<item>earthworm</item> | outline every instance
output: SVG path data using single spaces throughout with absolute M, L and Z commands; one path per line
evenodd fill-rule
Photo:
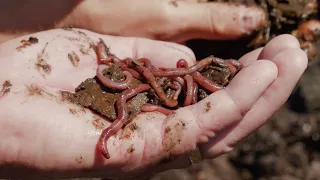
M 143 78 L 137 71 L 133 69 L 128 67 L 129 66 L 123 63 L 120 63 L 120 68 L 125 71 L 128 71 L 133 77 L 137 79 L 142 80 Z
M 186 60 L 185 59 L 181 59 L 177 61 L 177 63 L 176 67 L 179 68 L 188 68 L 188 64 Z
M 243 66 L 239 61 L 231 59 L 227 59 L 226 61 L 225 59 L 225 63 L 228 65 L 228 69 L 233 73 L 235 73 L 242 68 L 243 68 Z
M 120 59 L 115 56 L 112 54 L 111 54 L 109 49 L 103 40 L 104 39 L 99 38 L 99 41 L 96 47 L 96 51 L 99 61 L 102 61 L 100 62 L 107 64 L 105 63 L 113 62 L 115 63 L 120 61 Z
M 157 77 L 163 77 L 178 76 L 182 76 L 188 74 L 189 74 L 198 70 L 199 70 L 205 66 L 211 64 L 215 59 L 214 57 L 210 56 L 198 62 L 194 65 L 190 67 L 186 68 L 175 68 L 167 69 L 166 71 L 158 70 L 151 70 L 152 74 Z
M 173 99 L 176 100 L 177 100 L 181 92 L 182 88 L 179 82 L 176 81 L 175 80 L 171 86 L 171 88 L 175 89 L 175 94 L 174 92 Z
M 164 83 L 166 79 L 165 77 L 162 77 L 160 78 L 156 81 L 158 85 L 160 85 Z
M 193 88 L 194 86 L 193 91 L 193 95 L 192 104 L 193 104 L 197 103 L 198 97 L 198 86 L 194 81 L 194 85 Z
M 193 98 L 193 94 L 194 84 L 192 76 L 191 76 L 187 74 L 187 75 L 184 76 L 184 78 L 186 82 L 187 89 L 185 93 L 185 97 L 184 106 L 186 106 L 191 105 Z
M 141 62 L 142 62 L 146 68 L 155 68 L 151 63 L 149 59 L 145 58 L 141 58 L 136 61 Z
M 178 82 L 181 86 L 184 86 L 185 84 L 184 79 L 181 77 L 172 77 L 171 79 Z
M 102 61 L 104 61 L 108 59 L 108 53 L 107 55 L 108 48 L 105 43 L 104 43 L 102 39 L 98 39 L 100 40 L 97 45 L 96 48 L 97 55 L 99 60 Z
M 144 112 L 150 112 L 157 111 L 166 115 L 168 115 L 172 113 L 172 111 L 166 108 L 159 106 L 151 104 L 145 104 L 141 106 L 141 111 Z
M 109 68 L 109 66 L 104 64 L 102 64 L 98 66 L 97 73 L 96 75 L 98 78 L 103 84 L 104 85 L 112 89 L 123 90 L 128 88 L 132 80 L 132 75 L 127 71 L 123 71 L 123 73 L 126 79 L 122 82 L 115 82 L 108 78 L 107 78 L 103 75 L 103 71 Z
M 147 79 L 151 86 L 155 91 L 156 93 L 159 97 L 164 103 L 165 105 L 169 107 L 173 107 L 177 106 L 178 102 L 177 100 L 169 99 L 166 95 L 164 91 L 157 83 L 155 77 L 149 69 L 145 67 L 137 65 L 136 68 L 136 70 L 142 74 Z
M 116 120 L 107 128 L 103 131 L 100 137 L 100 141 L 99 145 L 102 155 L 107 159 L 111 158 L 110 157 L 107 146 L 107 142 L 110 137 L 114 135 L 122 128 L 128 117 L 128 113 L 126 101 L 139 93 L 147 90 L 151 87 L 150 86 L 146 84 L 140 84 L 134 88 L 123 91 L 116 101 L 117 111 L 118 115 Z
M 203 76 L 202 76 L 200 72 L 194 72 L 191 74 L 194 80 L 201 86 L 212 93 L 222 89 L 225 87 L 219 85 L 215 83 Z

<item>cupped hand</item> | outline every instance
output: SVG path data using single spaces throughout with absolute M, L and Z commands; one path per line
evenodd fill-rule
M 168 116 L 155 112 L 139 114 L 134 120 L 137 127 L 133 129 L 127 127 L 108 140 L 108 147 L 111 159 L 104 159 L 102 155 L 96 151 L 97 142 L 103 129 L 111 124 L 88 110 L 66 101 L 66 91 L 73 92 L 78 85 L 84 80 L 95 76 L 97 65 L 97 57 L 92 45 L 96 44 L 101 37 L 111 49 L 110 50 L 120 58 L 131 57 L 135 58 L 142 57 L 149 58 L 155 66 L 168 67 L 175 67 L 177 60 L 184 58 L 191 64 L 195 62 L 195 57 L 191 50 L 178 44 L 136 38 L 107 36 L 80 29 L 67 30 L 58 29 L 32 34 L 39 42 L 16 50 L 23 39 L 27 40 L 31 35 L 14 39 L 5 43 L 0 46 L 0 82 L 4 85 L 0 95 L 0 174 L 1 178 L 10 177 L 57 177 L 101 177 L 112 178 L 145 176 L 175 168 L 183 168 L 189 166 L 190 162 L 186 154 L 199 146 L 203 158 L 213 158 L 232 150 L 237 143 L 265 123 L 271 115 L 277 111 L 284 103 L 307 66 L 307 58 L 304 52 L 300 50 L 298 41 L 290 35 L 282 35 L 272 40 L 263 48 L 258 49 L 247 54 L 240 59 L 245 66 L 225 89 L 216 92 L 196 104 L 176 110 L 174 114 Z
M 241 38 L 261 28 L 266 22 L 266 16 L 263 10 L 259 7 L 243 5 L 239 4 L 235 5 L 224 3 L 211 2 L 201 3 L 196 0 L 133 0 L 129 1 L 125 0 L 84 0 L 77 6 L 64 22 L 72 25 L 75 27 L 87 29 L 99 33 L 113 35 L 126 36 L 143 37 L 158 40 L 162 40 L 181 43 L 191 39 L 197 39 L 224 40 Z

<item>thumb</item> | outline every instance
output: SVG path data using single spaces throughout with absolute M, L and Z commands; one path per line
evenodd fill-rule
M 266 22 L 266 15 L 263 9 L 256 6 L 239 5 L 223 3 L 194 3 L 181 1 L 177 1 L 173 6 L 168 7 L 167 11 L 172 22 L 171 22 L 178 29 L 178 33 L 172 34 L 174 35 L 168 39 L 178 42 L 183 42 L 187 40 L 198 38 L 202 39 L 219 40 L 228 40 L 240 38 L 262 27 Z

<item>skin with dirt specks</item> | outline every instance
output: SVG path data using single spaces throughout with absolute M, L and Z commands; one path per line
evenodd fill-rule
M 238 119 L 238 111 L 227 101 L 223 101 L 222 96 L 226 98 L 223 94 L 208 96 L 209 100 L 213 102 L 212 107 L 218 106 L 220 115 L 212 110 L 208 113 L 202 113 L 205 105 L 202 101 L 192 105 L 175 110 L 168 115 L 158 112 L 144 112 L 134 117 L 126 126 L 130 127 L 134 122 L 137 130 L 133 130 L 124 139 L 122 129 L 108 139 L 107 144 L 110 158 L 106 159 L 102 156 L 97 147 L 102 131 L 111 125 L 111 122 L 87 109 L 82 110 L 80 106 L 70 101 L 70 93 L 74 93 L 76 89 L 85 79 L 95 77 L 98 65 L 95 49 L 91 47 L 87 54 L 81 54 L 81 47 L 86 47 L 93 42 L 98 43 L 101 37 L 121 59 L 134 56 L 133 42 L 138 41 L 146 46 L 138 47 L 139 51 L 143 48 L 151 48 L 145 43 L 151 43 L 152 47 L 159 47 L 160 52 L 172 52 L 165 63 L 159 59 L 155 60 L 148 56 L 153 65 L 157 67 L 165 66 L 171 68 L 176 68 L 176 59 L 185 58 L 192 67 L 193 63 L 184 53 L 180 53 L 165 44 L 145 39 L 123 38 L 108 36 L 102 36 L 82 29 L 81 34 L 75 29 L 68 31 L 58 29 L 31 35 L 39 39 L 39 43 L 28 46 L 18 53 L 15 48 L 20 43 L 20 38 L 0 45 L 0 82 L 10 81 L 12 85 L 9 93 L 0 100 L 0 135 L 1 139 L 0 154 L 0 161 L 6 163 L 16 162 L 43 170 L 54 169 L 65 172 L 77 171 L 79 176 L 89 176 L 93 174 L 110 178 L 120 178 L 119 175 L 133 175 L 136 168 L 148 167 L 152 164 L 158 163 L 169 157 L 182 155 L 194 149 L 199 142 L 199 138 L 203 136 L 203 131 L 218 132 Z M 39 54 L 50 67 L 50 73 L 44 73 L 35 67 Z M 78 54 L 80 59 L 78 66 L 73 66 L 67 55 L 73 51 Z M 30 95 L 30 85 L 35 85 L 41 89 L 42 95 Z M 228 118 L 220 121 L 213 121 L 215 117 L 226 117 L 221 114 L 229 114 Z M 189 160 L 183 156 L 182 167 L 189 166 Z M 131 148 L 134 143 L 134 151 L 129 154 L 127 150 Z M 129 48 L 124 48 L 122 44 L 133 45 Z M 165 133 L 165 128 L 170 128 L 170 133 Z M 199 126 L 200 119 L 206 126 Z M 78 109 L 80 113 L 74 114 L 74 109 Z M 82 157 L 81 163 L 77 162 L 78 157 Z M 119 40 L 124 41 L 119 44 Z M 179 82 L 180 78 L 175 79 Z M 30 37 L 26 36 L 21 39 Z
M 76 87 L 87 78 L 95 76 L 98 65 L 95 51 L 91 48 L 88 54 L 82 54 L 80 48 L 88 45 L 92 42 L 99 42 L 100 35 L 84 30 L 80 30 L 90 38 L 89 42 L 77 30 L 67 31 L 58 29 L 47 32 L 43 32 L 32 35 L 39 39 L 39 43 L 26 47 L 19 52 L 15 49 L 22 39 L 26 39 L 30 36 L 22 37 L 4 44 L 0 46 L 0 82 L 9 81 L 12 85 L 9 92 L 0 100 L 0 136 L 5 137 L 0 146 L 0 162 L 12 162 L 13 158 L 17 162 L 41 169 L 53 168 L 65 171 L 79 169 L 90 170 L 94 167 L 107 167 L 99 173 L 106 177 L 119 177 L 119 174 L 124 174 L 125 168 L 130 169 L 156 162 L 166 157 L 168 152 L 163 151 L 163 144 L 157 142 L 168 141 L 164 137 L 162 127 L 170 126 L 167 122 L 167 116 L 159 112 L 147 112 L 135 117 L 134 122 L 140 131 L 133 130 L 129 139 L 121 139 L 118 135 L 111 137 L 108 141 L 108 148 L 111 158 L 106 161 L 100 153 L 96 154 L 97 144 L 103 129 L 109 127 L 111 123 L 87 109 L 83 109 L 75 116 L 73 109 L 82 109 L 78 106 L 69 101 L 69 92 L 74 93 Z M 43 72 L 38 70 L 34 65 L 38 62 L 37 56 L 42 55 L 44 61 L 50 65 L 50 73 L 43 76 Z M 80 59 L 78 66 L 74 68 L 67 55 L 73 51 L 78 54 Z M 187 145 L 196 142 L 196 136 L 191 137 L 187 136 L 181 138 L 180 145 L 185 144 L 190 151 L 192 146 Z M 122 58 L 133 55 L 122 50 L 123 46 L 115 46 L 111 49 Z M 30 95 L 30 86 L 41 88 L 42 96 Z M 116 37 L 104 36 L 104 42 L 113 42 Z M 79 173 L 86 176 L 90 172 L 97 174 L 98 169 Z M 135 150 L 127 156 L 127 150 L 133 145 Z M 82 157 L 83 161 L 80 164 L 76 161 L 77 157 Z M 191 128 L 189 133 L 195 135 L 197 130 Z M 178 113 L 174 117 L 180 117 L 188 114 Z M 97 129 L 96 121 L 102 122 Z M 180 152 L 179 147 L 171 149 Z M 174 118 L 169 122 L 176 122 Z M 121 130 L 116 134 L 122 134 Z

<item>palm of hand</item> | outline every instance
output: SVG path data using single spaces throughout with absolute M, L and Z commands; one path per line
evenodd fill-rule
M 5 162 L 13 162 L 47 170 L 52 168 L 62 170 L 88 169 L 102 166 L 108 168 L 98 172 L 99 176 L 119 176 L 119 172 L 128 171 L 156 162 L 170 155 L 181 155 L 195 148 L 199 143 L 202 154 L 205 158 L 212 158 L 227 152 L 240 140 L 260 126 L 283 104 L 306 67 L 307 62 L 305 54 L 299 49 L 299 45 L 296 40 L 289 36 L 279 37 L 271 42 L 263 49 L 256 50 L 244 56 L 241 60 L 247 67 L 237 75 L 227 88 L 211 95 L 197 104 L 177 110 L 174 116 L 167 117 L 157 112 L 138 115 L 135 121 L 140 130 L 132 132 L 129 138 L 124 138 L 120 135 L 111 138 L 107 143 L 112 159 L 106 160 L 96 153 L 96 146 L 101 130 L 110 124 L 88 111 L 66 101 L 63 91 L 73 91 L 83 80 L 95 76 L 97 65 L 96 55 L 90 44 L 98 42 L 98 38 L 102 37 L 111 48 L 112 52 L 121 58 L 130 57 L 145 57 L 151 59 L 156 66 L 169 67 L 174 67 L 178 59 L 185 58 L 191 65 L 194 61 L 194 55 L 188 48 L 171 43 L 153 41 L 144 39 L 126 38 L 103 36 L 87 31 L 74 29 L 73 31 L 57 30 L 39 33 L 32 35 L 39 39 L 39 43 L 23 49 L 19 52 L 15 50 L 21 38 L 2 44 L 0 48 L 1 61 L 0 72 L 0 82 L 10 81 L 12 85 L 9 92 L 0 100 L 0 137 L 4 138 L 1 142 L 0 154 L 4 155 L 1 160 Z M 171 168 L 185 167 L 189 164 L 188 159 L 182 156 L 180 159 L 153 167 L 156 172 Z M 167 127 L 173 130 L 168 134 L 163 133 Z M 125 128 L 120 134 L 128 132 L 130 128 Z M 180 125 L 183 120 L 185 126 L 182 130 Z M 210 111 L 205 111 L 209 105 Z

